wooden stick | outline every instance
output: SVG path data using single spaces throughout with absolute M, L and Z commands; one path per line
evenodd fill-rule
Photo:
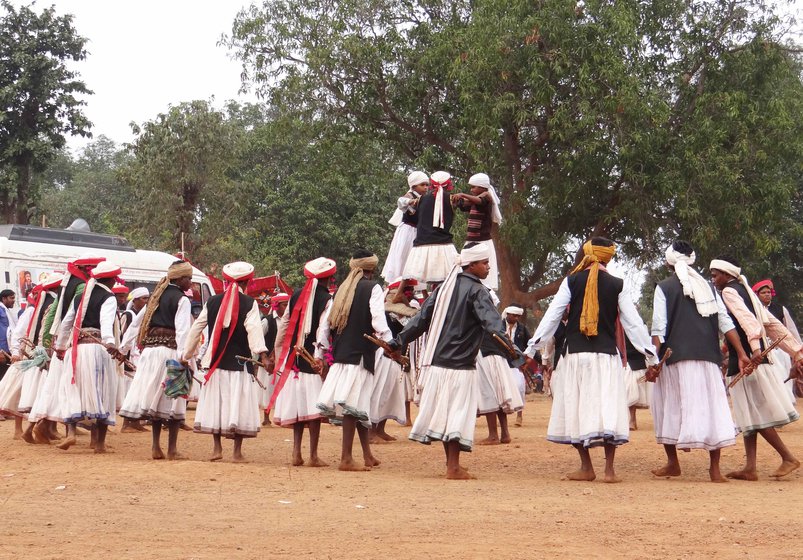
M 80 329 L 80 334 L 101 345 L 105 347 L 107 346 L 100 339 L 96 337 L 91 333 L 84 329 Z M 132 371 L 136 372 L 136 366 L 126 358 L 122 358 L 112 355 L 112 357 L 120 363 L 125 365 Z M 133 374 L 131 377 L 133 378 Z
M 492 338 L 501 346 L 505 349 L 509 356 L 509 359 L 514 360 L 518 358 L 518 354 L 516 350 L 509 345 L 506 340 L 505 340 L 496 333 L 492 333 Z
M 249 357 L 237 355 L 234 357 L 239 361 L 243 363 L 249 363 L 257 367 L 263 367 L 262 363 Z M 257 383 L 262 390 L 267 389 L 258 378 L 256 368 L 254 371 L 249 373 L 252 377 L 253 381 Z
M 409 358 L 392 349 L 389 344 L 368 334 L 363 334 L 364 338 L 381 348 L 387 353 L 389 357 L 404 367 L 409 369 Z
M 663 357 L 657 366 L 659 374 L 666 361 L 672 354 L 671 348 L 667 347 Z M 637 381 L 637 383 L 641 383 L 646 381 L 646 375 L 640 377 Z
M 315 372 L 323 377 L 323 368 L 315 358 L 302 346 L 296 346 L 295 348 L 296 354 L 306 361 L 312 368 Z
M 734 387 L 742 378 L 750 374 L 758 367 L 752 362 L 742 370 L 739 371 L 728 386 L 729 389 Z M 773 350 L 785 339 L 787 335 L 783 335 L 783 336 L 768 346 L 758 357 L 759 364 Z

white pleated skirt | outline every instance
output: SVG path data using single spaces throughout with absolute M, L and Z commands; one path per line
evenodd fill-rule
M 591 353 L 568 353 L 560 361 L 552 377 L 553 402 L 546 438 L 554 443 L 575 444 L 591 447 L 606 444 L 619 445 L 629 442 L 629 411 L 627 406 L 624 368 L 618 355 Z
M 490 254 L 489 261 L 490 270 L 488 276 L 484 279 L 481 280 L 482 284 L 492 290 L 499 290 L 499 274 L 496 254 L 493 239 L 477 242 L 484 245 L 488 248 Z
M 178 351 L 164 346 L 157 346 L 144 348 L 137 364 L 137 370 L 119 412 L 121 416 L 132 419 L 167 420 L 185 420 L 187 399 L 181 398 L 170 399 L 164 393 L 164 387 L 167 377 L 166 361 L 170 359 L 178 359 Z
M 453 243 L 446 244 L 415 246 L 411 249 L 402 275 L 404 279 L 414 279 L 420 282 L 440 282 L 444 281 L 456 262 L 458 255 Z
M 21 416 L 19 410 L 19 406 L 25 372 L 15 363 L 10 365 L 0 383 L 0 414 L 5 414 L 17 416 Z
M 461 451 L 471 451 L 473 444 L 479 391 L 477 370 L 459 370 L 430 366 L 426 374 L 427 381 L 422 390 L 419 412 L 408 438 L 428 445 L 435 440 L 446 442 L 458 440 Z
M 794 393 L 794 380 L 786 381 L 789 376 L 790 371 L 792 367 L 791 357 L 784 351 L 778 348 L 776 348 L 771 354 L 773 360 L 778 365 L 773 370 L 789 396 L 790 400 L 793 405 L 796 401 L 796 397 Z
M 22 387 L 19 404 L 19 411 L 24 414 L 28 414 L 32 409 L 40 391 L 44 384 L 47 377 L 47 370 L 40 368 L 31 368 L 24 372 Z
M 260 430 L 261 420 L 261 413 L 259 405 L 259 387 L 246 370 L 238 371 L 216 369 L 201 389 L 196 411 L 194 427 L 195 432 L 210 434 L 219 434 L 225 437 L 255 437 Z
M 730 391 L 732 401 L 734 418 L 740 430 L 746 435 L 750 435 L 761 429 L 782 426 L 797 420 L 799 416 L 789 398 L 787 391 L 779 379 L 779 375 L 776 369 L 784 369 L 776 360 L 776 364 L 760 364 L 751 375 L 743 377 Z
M 375 424 L 385 420 L 391 419 L 402 425 L 406 424 L 405 398 L 406 390 L 406 377 L 399 364 L 384 355 L 383 351 L 378 349 L 375 358 L 375 368 L 373 389 L 371 395 L 369 415 L 370 421 Z
M 323 383 L 316 407 L 334 424 L 340 424 L 344 415 L 354 416 L 360 423 L 369 428 L 371 424 L 369 417 L 371 397 L 374 383 L 374 376 L 360 364 L 358 365 L 335 363 L 330 369 L 326 379 Z
M 281 426 L 290 426 L 296 423 L 321 419 L 321 415 L 317 405 L 323 384 L 321 375 L 302 372 L 288 372 L 283 375 L 290 375 L 276 398 L 274 405 L 274 422 Z
M 35 399 L 28 418 L 30 422 L 36 422 L 45 419 L 53 421 L 63 421 L 64 416 L 62 412 L 62 386 L 61 379 L 65 369 L 63 361 L 58 359 L 54 354 L 51 360 L 48 371 L 37 395 Z
M 260 410 L 266 410 L 273 395 L 275 385 L 272 385 L 273 375 L 261 367 L 258 367 L 257 372 L 257 377 L 262 384 L 264 385 L 265 389 L 258 387 L 259 404 Z
M 733 445 L 737 431 L 735 427 L 718 365 L 708 361 L 687 360 L 663 366 L 662 371 L 654 385 L 651 404 L 657 442 L 661 444 L 674 445 L 682 449 L 704 449 L 710 451 Z
M 640 409 L 645 409 L 650 408 L 651 397 L 653 389 L 652 384 L 645 381 L 638 382 L 646 373 L 647 369 L 637 370 L 633 370 L 629 367 L 625 367 L 625 373 L 628 406 Z
M 115 425 L 116 400 L 118 380 L 119 376 L 116 363 L 102 344 L 86 343 L 68 349 L 65 355 L 63 373 L 61 381 L 63 399 L 62 404 L 63 422 L 76 422 L 84 419 L 88 419 L 109 425 Z M 72 352 L 78 352 L 78 358 L 73 381 Z
M 502 410 L 506 415 L 524 409 L 524 403 L 512 369 L 503 357 L 496 355 L 483 356 L 479 354 L 477 358 L 478 398 L 478 414 L 482 415 Z
M 416 237 L 416 227 L 405 223 L 401 223 L 396 228 L 381 275 L 388 284 L 402 276 L 410 252 L 413 247 L 413 243 Z

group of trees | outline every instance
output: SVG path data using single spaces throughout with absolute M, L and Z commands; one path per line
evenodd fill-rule
M 504 225 L 496 233 L 504 300 L 532 304 L 553 292 L 584 237 L 601 234 L 616 240 L 624 256 L 642 267 L 656 266 L 666 244 L 679 235 L 695 244 L 701 266 L 718 253 L 737 254 L 751 278 L 772 274 L 787 302 L 803 296 L 803 280 L 799 279 L 803 208 L 803 88 L 799 50 L 783 37 L 788 23 L 778 18 L 765 0 L 528 2 L 521 0 L 356 0 L 332 4 L 306 0 L 266 0 L 242 10 L 221 42 L 243 62 L 244 88 L 252 88 L 263 97 L 260 105 L 214 107 L 203 101 L 180 103 L 136 129 L 132 145 L 118 148 L 101 138 L 75 159 L 58 156 L 35 169 L 27 197 L 16 195 L 9 177 L 20 175 L 7 156 L 6 131 L 15 122 L 0 120 L 0 178 L 5 202 L 25 200 L 26 211 L 12 214 L 19 221 L 44 213 L 53 225 L 67 225 L 84 208 L 94 229 L 124 234 L 138 244 L 177 251 L 182 232 L 193 259 L 206 266 L 233 258 L 250 258 L 267 272 L 277 269 L 296 281 L 303 261 L 324 254 L 343 261 L 353 247 L 363 245 L 384 255 L 392 232 L 386 222 L 410 169 L 450 170 L 462 189 L 470 173 L 487 171 L 501 193 Z M 81 119 L 73 132 L 86 132 Z

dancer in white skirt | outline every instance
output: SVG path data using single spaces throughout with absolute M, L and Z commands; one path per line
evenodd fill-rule
M 407 177 L 408 191 L 397 202 L 397 208 L 389 222 L 396 227 L 386 260 L 381 273 L 386 282 L 392 282 L 403 273 L 407 259 L 416 237 L 416 231 L 418 219 L 417 208 L 420 197 L 425 194 L 429 186 L 429 178 L 424 172 L 414 171 Z
M 121 334 L 125 343 L 127 333 L 137 315 L 147 304 L 150 294 L 148 289 L 144 287 L 138 287 L 130 292 L 125 308 L 120 314 L 120 322 Z M 132 377 L 135 373 L 140 355 L 140 349 L 137 344 L 133 344 L 126 357 L 133 367 L 131 368 L 126 364 L 124 368 L 126 375 L 120 379 L 118 386 L 118 399 L 121 409 L 132 383 Z M 147 428 L 143 426 L 140 419 L 133 420 L 123 417 L 123 425 L 120 433 L 148 432 Z
M 523 395 L 517 386 L 512 367 L 508 361 L 509 353 L 505 350 L 487 333 L 483 333 L 483 337 L 477 361 L 479 388 L 478 415 L 484 415 L 487 421 L 489 433 L 487 438 L 476 443 L 480 445 L 487 445 L 506 444 L 512 442 L 508 426 L 507 415 L 514 413 L 519 414 L 524 407 Z
M 752 289 L 757 295 L 759 300 L 766 310 L 776 318 L 781 321 L 795 339 L 800 342 L 801 338 L 795 323 L 787 308 L 778 302 L 773 300 L 776 294 L 773 282 L 769 279 L 765 279 L 753 285 Z M 773 359 L 779 361 L 784 367 L 776 368 L 776 371 L 780 376 L 779 380 L 783 383 L 793 404 L 796 400 L 794 385 L 797 381 L 793 379 L 787 380 L 792 365 L 789 356 L 781 350 L 776 348 L 772 353 Z
M 137 314 L 125 334 L 121 348 L 122 352 L 135 352 L 137 347 L 142 349 L 137 364 L 137 370 L 120 411 L 122 417 L 131 421 L 150 420 L 152 428 L 152 459 L 159 460 L 166 458 L 160 443 L 162 427 L 166 422 L 168 431 L 168 444 L 167 459 L 172 460 L 182 459 L 177 448 L 178 435 L 186 415 L 186 398 L 169 398 L 165 393 L 165 384 L 168 379 L 167 360 L 179 360 L 191 325 L 191 304 L 184 292 L 191 287 L 193 270 L 192 265 L 184 261 L 176 261 L 168 267 L 167 274 L 157 284 L 145 307 Z
M 596 478 L 590 455 L 590 447 L 603 445 L 605 449 L 605 482 L 619 482 L 614 467 L 616 447 L 629 441 L 629 417 L 624 379 L 624 368 L 616 346 L 616 320 L 618 315 L 627 336 L 637 350 L 646 356 L 648 365 L 657 363 L 656 351 L 629 295 L 624 290 L 623 280 L 607 273 L 605 266 L 615 254 L 615 245 L 609 240 L 595 236 L 583 245 L 583 260 L 563 282 L 528 345 L 527 354 L 533 358 L 536 348 L 541 348 L 557 329 L 568 305 L 569 313 L 566 329 L 566 356 L 560 359 L 553 386 L 554 399 L 546 437 L 551 442 L 573 445 L 579 453 L 581 464 L 578 470 L 567 475 L 568 480 L 592 481 Z
M 406 279 L 413 279 L 425 283 L 438 283 L 444 281 L 454 264 L 457 254 L 453 241 L 451 230 L 453 219 L 453 211 L 450 192 L 454 189 L 450 174 L 444 171 L 437 171 L 430 177 L 430 190 L 418 200 L 416 236 L 406 262 L 402 276 Z
M 278 324 L 286 311 L 290 297 L 287 293 L 278 293 L 270 297 L 270 311 L 268 315 L 263 317 L 261 321 L 265 343 L 269 353 L 269 365 L 275 367 L 276 356 L 274 350 L 278 332 Z M 259 397 L 259 405 L 263 413 L 262 427 L 271 425 L 270 415 L 275 387 L 272 372 L 259 366 L 257 376 L 266 389 L 260 388 Z
M 273 398 L 275 405 L 274 419 L 281 427 L 293 427 L 293 445 L 292 466 L 324 467 L 328 465 L 317 457 L 321 423 L 321 416 L 317 404 L 322 387 L 323 360 L 316 360 L 311 363 L 299 356 L 297 350 L 303 347 L 310 356 L 314 356 L 320 349 L 325 350 L 329 348 L 328 332 L 324 328 L 331 305 L 329 289 L 337 269 L 334 260 L 321 257 L 305 263 L 303 272 L 307 280 L 303 289 L 294 293 L 287 308 L 278 325 L 274 355 L 278 357 L 274 379 L 278 379 Z M 305 462 L 302 456 L 303 433 L 305 426 L 310 432 L 310 462 Z
M 489 289 L 498 290 L 499 276 L 495 249 L 491 234 L 493 224 L 501 225 L 502 219 L 500 208 L 500 200 L 487 174 L 483 173 L 474 174 L 469 180 L 470 194 L 458 193 L 453 196 L 453 200 L 459 209 L 468 213 L 466 242 L 477 242 L 487 245 L 490 257 L 489 262 L 491 267 L 488 277 L 482 281 Z
M 34 352 L 35 347 L 41 346 L 42 326 L 50 306 L 55 301 L 56 295 L 52 290 L 59 286 L 64 277 L 60 274 L 53 272 L 44 278 L 41 283 L 32 290 L 26 310 L 19 319 L 9 338 L 9 345 L 12 357 L 12 363 L 2 380 L 0 380 L 0 414 L 8 414 L 14 416 L 15 428 L 13 439 L 23 439 L 22 420 L 30 411 L 42 380 L 47 372 L 39 367 L 27 365 L 23 360 L 30 358 Z
M 657 442 L 663 444 L 667 459 L 667 464 L 651 471 L 655 476 L 666 477 L 681 476 L 681 470 L 676 449 L 703 449 L 709 452 L 709 474 L 711 482 L 728 482 L 719 469 L 721 449 L 735 444 L 735 429 L 719 368 L 722 361 L 720 333 L 735 347 L 734 354 L 743 367 L 749 363 L 749 359 L 738 343 L 738 334 L 724 304 L 714 288 L 704 277 L 691 267 L 696 257 L 692 245 L 678 239 L 666 251 L 666 262 L 674 274 L 657 285 L 654 296 L 652 326 L 653 341 L 662 356 L 669 347 L 672 352 L 656 381 L 650 375 L 650 385 L 654 387 L 651 406 Z
M 391 345 L 397 349 L 428 332 L 421 362 L 422 376 L 427 377 L 422 389 L 419 413 L 408 438 L 426 444 L 439 439 L 443 444 L 447 462 L 446 479 L 475 479 L 460 463 L 460 452 L 472 450 L 478 405 L 478 378 L 476 363 L 483 332 L 495 334 L 510 343 L 504 332 L 504 324 L 492 301 L 489 291 L 480 281 L 489 274 L 489 252 L 486 245 L 473 243 L 466 245 L 460 255 L 460 265 L 455 265 L 445 281 L 425 302 L 420 313 L 411 319 Z
M 513 303 L 502 311 L 502 317 L 505 322 L 506 333 L 517 349 L 522 352 L 526 351 L 527 344 L 530 338 L 530 334 L 526 326 L 521 320 L 524 314 L 524 308 L 517 303 Z M 518 387 L 523 406 L 526 406 L 525 396 L 526 390 L 526 385 L 525 372 L 521 369 L 529 369 L 530 364 L 526 364 L 521 367 L 511 367 L 510 371 Z M 516 416 L 515 425 L 519 427 L 523 425 L 523 409 L 516 411 Z
M 784 444 L 775 428 L 797 420 L 799 416 L 774 370 L 780 364 L 772 363 L 766 358 L 757 365 L 762 350 L 767 347 L 767 337 L 777 341 L 783 337 L 779 347 L 791 356 L 795 369 L 799 371 L 803 363 L 803 347 L 789 332 L 779 320 L 765 310 L 741 273 L 741 268 L 733 257 L 725 256 L 712 260 L 710 266 L 712 281 L 720 292 L 739 335 L 739 343 L 745 354 L 750 353 L 752 362 L 756 367 L 754 372 L 744 377 L 730 390 L 735 420 L 743 434 L 746 454 L 746 464 L 742 469 L 728 473 L 727 478 L 757 481 L 757 438 L 759 434 L 772 446 L 782 459 L 782 463 L 771 476 L 784 477 L 798 468 L 801 464 Z M 728 377 L 736 375 L 740 368 L 735 345 L 728 341 L 729 353 Z
M 324 323 L 324 337 L 331 332 L 333 337 L 333 352 L 334 362 L 323 384 L 318 400 L 317 407 L 331 422 L 343 425 L 340 470 L 349 471 L 369 470 L 380 463 L 372 454 L 368 437 L 370 402 L 374 381 L 376 347 L 363 336 L 367 334 L 389 341 L 391 337 L 385 316 L 382 287 L 372 279 L 378 262 L 376 255 L 364 250 L 357 250 L 349 263 L 350 272 L 337 291 L 328 317 Z M 355 430 L 358 434 L 363 454 L 364 466 L 357 465 L 353 458 L 352 449 Z M 315 358 L 322 358 L 323 350 L 319 348 Z
M 213 434 L 213 451 L 210 461 L 221 460 L 223 456 L 222 437 L 232 438 L 234 442 L 233 462 L 247 462 L 242 453 L 243 438 L 255 437 L 260 429 L 259 388 L 254 378 L 256 374 L 251 363 L 243 363 L 237 356 L 249 357 L 253 354 L 258 354 L 263 368 L 269 369 L 268 354 L 261 326 L 259 307 L 257 301 L 244 293 L 254 273 L 254 266 L 244 262 L 234 262 L 223 266 L 222 276 L 229 284 L 224 293 L 211 297 L 192 326 L 183 351 L 183 364 L 189 368 L 189 360 L 194 357 L 203 331 L 209 324 L 211 328 L 208 349 L 201 363 L 208 368 L 198 402 L 195 420 L 195 432 Z
M 630 418 L 629 430 L 633 431 L 638 429 L 636 411 L 639 409 L 649 409 L 652 390 L 652 385 L 647 383 L 645 377 L 647 369 L 646 362 L 643 354 L 637 351 L 625 336 L 627 365 L 625 375 L 627 396 Z
M 22 438 L 29 443 L 48 443 L 60 439 L 55 423 L 63 421 L 62 405 L 64 401 L 62 378 L 65 367 L 60 359 L 51 359 L 45 379 L 41 383 L 28 417 L 29 424 Z M 42 345 L 47 349 L 54 347 L 61 324 L 75 298 L 82 294 L 87 280 L 92 269 L 106 258 L 92 254 L 83 254 L 78 258 L 67 263 L 67 273 L 64 277 L 57 300 L 50 306 L 42 326 Z
M 106 453 L 105 441 L 108 427 L 115 425 L 116 399 L 118 378 L 122 375 L 122 366 L 114 358 L 122 359 L 119 349 L 120 339 L 117 305 L 112 289 L 121 272 L 121 268 L 110 261 L 104 261 L 94 268 L 83 292 L 80 297 L 76 296 L 60 326 L 55 352 L 58 359 L 64 362 L 64 371 L 61 382 L 64 398 L 62 412 L 64 421 L 67 426 L 67 438 L 57 447 L 66 450 L 76 443 L 76 423 L 84 419 L 94 420 L 93 439 L 95 453 Z

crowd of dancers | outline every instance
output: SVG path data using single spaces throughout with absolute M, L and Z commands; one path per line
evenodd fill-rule
M 597 236 L 583 244 L 582 259 L 564 280 L 531 338 L 524 324 L 525 308 L 514 303 L 499 312 L 498 273 L 491 230 L 502 221 L 498 196 L 486 173 L 469 178 L 470 193 L 456 193 L 450 174 L 441 170 L 430 176 L 414 171 L 390 221 L 396 228 L 388 255 L 379 275 L 377 256 L 358 248 L 348 264 L 348 273 L 332 295 L 337 262 L 321 256 L 303 265 L 305 284 L 291 294 L 272 294 L 270 313 L 263 315 L 256 300 L 245 294 L 255 267 L 242 261 L 223 266 L 225 292 L 211 297 L 195 318 L 187 294 L 192 282 L 192 265 L 176 260 L 150 294 L 144 287 L 128 292 L 117 265 L 91 253 L 65 264 L 66 273 L 51 273 L 30 293 L 28 305 L 9 336 L 11 366 L 0 383 L 0 413 L 15 417 L 15 437 L 30 443 L 54 443 L 63 451 L 75 445 L 78 425 L 87 426 L 95 453 L 105 453 L 107 430 L 122 416 L 125 431 L 152 430 L 151 458 L 182 459 L 177 440 L 186 427 L 187 400 L 197 398 L 193 431 L 212 435 L 211 461 L 223 460 L 222 438 L 233 439 L 232 461 L 246 461 L 241 445 L 269 422 L 294 429 L 292 465 L 327 466 L 317 453 L 322 421 L 342 426 L 340 471 L 369 470 L 379 464 L 371 442 L 394 439 L 384 429 L 388 420 L 411 426 L 409 439 L 427 444 L 439 440 L 444 448 L 447 479 L 474 478 L 460 461 L 461 453 L 473 450 L 477 417 L 487 418 L 488 436 L 477 444 L 509 444 L 508 416 L 524 408 L 525 374 L 542 365 L 551 378 L 552 402 L 546 439 L 575 447 L 581 466 L 566 477 L 587 482 L 596 478 L 590 450 L 600 445 L 605 451 L 604 482 L 619 482 L 614 466 L 617 447 L 628 442 L 634 407 L 650 405 L 658 443 L 666 448 L 667 464 L 652 471 L 659 478 L 682 474 L 676 449 L 709 451 L 711 481 L 756 480 L 758 435 L 771 445 L 782 461 L 771 476 L 784 477 L 801 465 L 775 429 L 798 419 L 789 380 L 803 375 L 803 347 L 788 311 L 772 302 L 772 282 L 749 286 L 735 258 L 723 255 L 709 264 L 710 282 L 694 269 L 695 251 L 687 242 L 676 240 L 665 253 L 669 276 L 656 286 L 650 330 L 642 320 L 622 281 L 605 269 L 617 250 L 614 242 Z M 734 444 L 740 431 L 745 439 L 746 465 L 723 475 L 720 469 L 720 449 Z M 467 213 L 466 244 L 458 253 L 451 232 L 455 209 Z M 727 375 L 722 379 L 723 337 L 727 351 Z M 302 453 L 305 427 L 309 435 L 309 457 Z M 360 444 L 361 460 L 353 455 L 355 434 Z M 162 449 L 162 428 L 167 430 L 167 452 Z M 419 407 L 412 423 L 411 402 Z

